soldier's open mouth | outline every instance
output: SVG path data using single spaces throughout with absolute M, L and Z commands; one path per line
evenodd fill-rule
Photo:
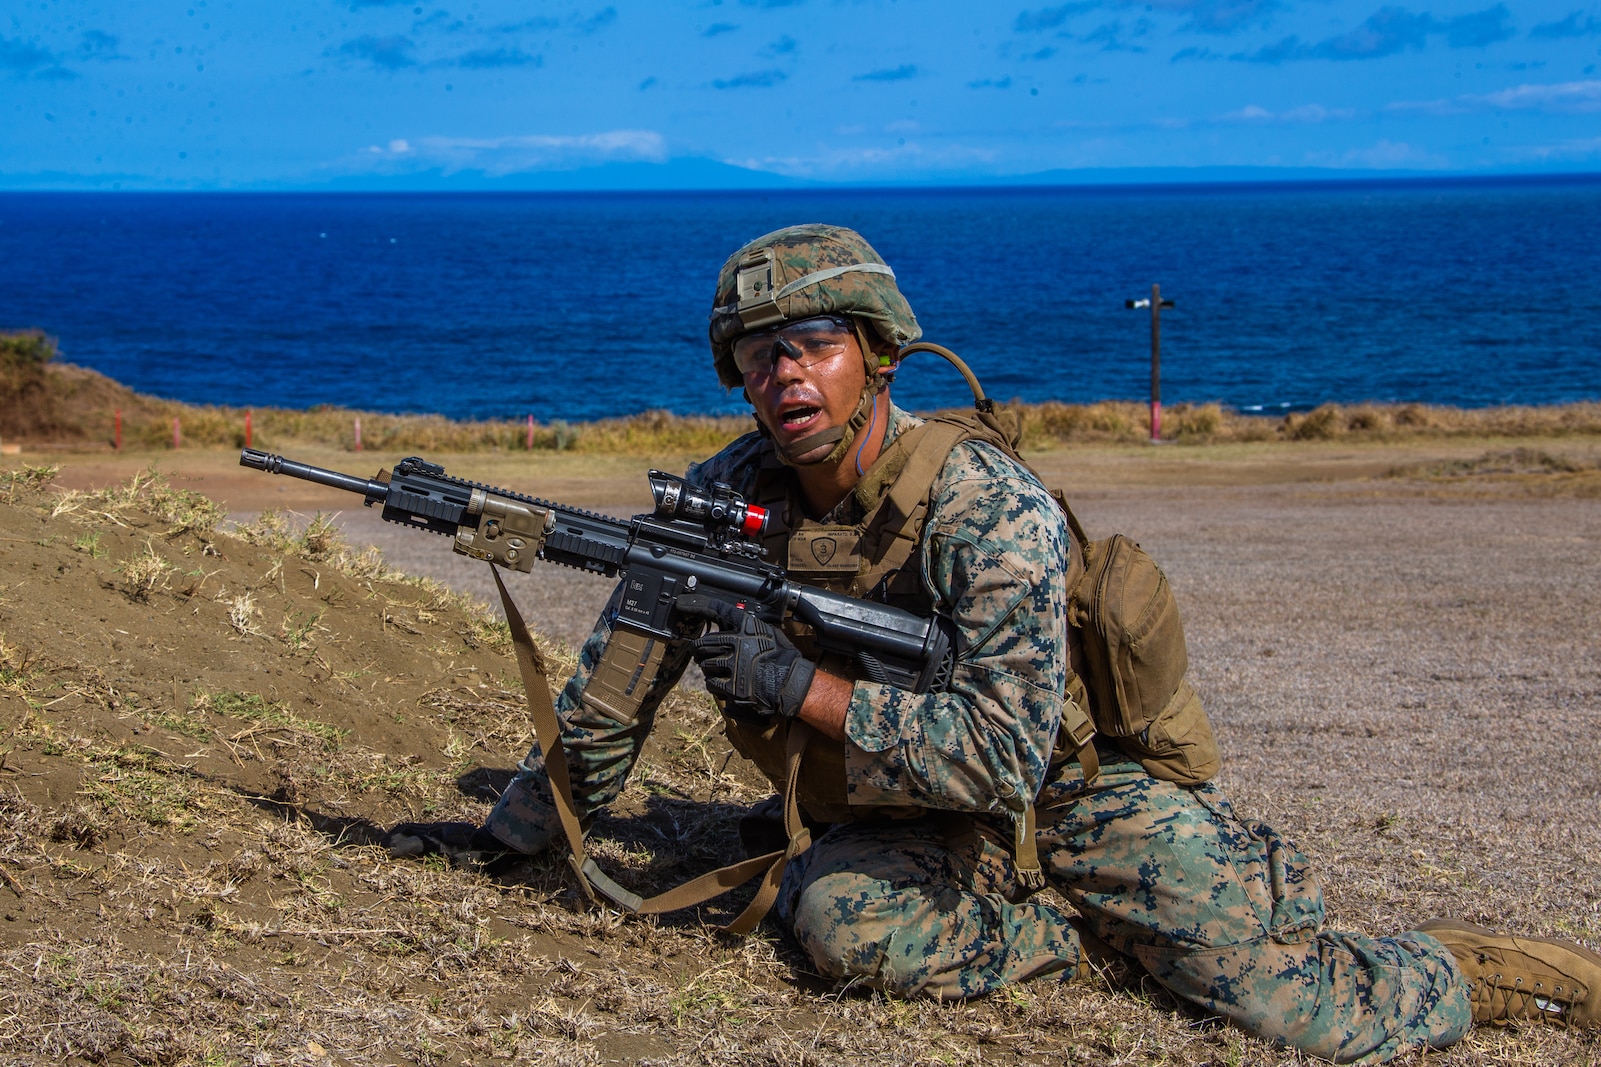
M 797 428 L 803 426 L 820 414 L 821 408 L 808 406 L 793 409 L 785 412 L 781 415 L 781 422 L 785 428 Z

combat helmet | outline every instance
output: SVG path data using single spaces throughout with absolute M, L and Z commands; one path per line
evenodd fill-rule
M 894 272 L 860 234 L 848 228 L 816 223 L 786 227 L 750 241 L 727 259 L 720 270 L 710 319 L 709 336 L 719 382 L 729 389 L 741 386 L 742 378 L 733 361 L 733 342 L 743 334 L 826 313 L 846 315 L 856 322 L 868 379 L 855 416 L 846 428 L 824 432 L 841 434 L 833 450 L 818 463 L 841 455 L 872 408 L 873 398 L 886 382 L 863 330 L 864 325 L 898 349 L 922 336 L 912 310 L 896 285 Z M 808 438 L 790 449 L 800 455 L 822 441 Z

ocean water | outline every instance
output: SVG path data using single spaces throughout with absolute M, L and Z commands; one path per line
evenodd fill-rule
M 101 371 L 141 391 L 197 403 L 300 407 L 329 404 L 381 411 L 578 420 L 663 409 L 686 414 L 746 410 L 715 383 L 704 338 L 712 285 L 721 260 L 746 239 L 793 221 L 836 221 L 861 230 L 895 269 L 929 339 L 962 353 L 995 398 L 1079 402 L 1148 396 L 1149 314 L 1123 307 L 1158 283 L 1176 304 L 1163 321 L 1163 401 L 1217 401 L 1242 410 L 1304 410 L 1323 402 L 1408 401 L 1475 406 L 1601 399 L 1601 177 L 1570 179 L 1190 187 L 621 194 L 0 194 L 0 328 L 41 327 L 59 338 L 63 358 Z M 894 388 L 897 401 L 917 409 L 965 403 L 966 385 L 934 356 L 909 360 Z

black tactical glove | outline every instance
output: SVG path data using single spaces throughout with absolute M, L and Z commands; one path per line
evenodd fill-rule
M 751 614 L 722 601 L 694 598 L 697 603 L 680 604 L 687 612 L 713 620 L 725 629 L 704 634 L 693 642 L 692 654 L 704 673 L 708 690 L 728 703 L 732 712 L 792 718 L 799 712 L 815 674 L 815 665 L 803 656 L 782 632 Z

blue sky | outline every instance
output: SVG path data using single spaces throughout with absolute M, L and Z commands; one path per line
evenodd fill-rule
M 17 187 L 230 188 L 381 184 L 423 175 L 476 175 L 501 183 L 618 171 L 647 186 L 706 160 L 790 179 L 831 182 L 993 181 L 1058 169 L 1255 167 L 1458 172 L 1601 171 L 1601 3 L 1549 0 L 1388 3 L 1347 0 L 1080 0 L 1059 4 L 822 0 L 556 4 L 371 0 L 193 0 L 186 2 L 20 0 L 0 22 L 0 186 Z

